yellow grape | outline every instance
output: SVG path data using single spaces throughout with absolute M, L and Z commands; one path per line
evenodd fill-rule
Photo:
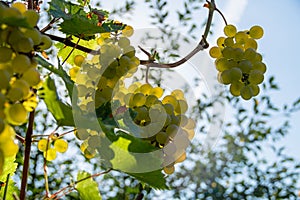
M 209 51 L 210 56 L 213 58 L 218 58 L 222 56 L 222 53 L 220 48 L 216 46 L 212 47 Z
M 24 36 L 28 38 L 31 38 L 34 45 L 39 45 L 41 42 L 41 36 L 42 36 L 40 32 L 36 29 L 35 28 L 33 29 L 26 29 L 24 32 Z
M 13 156 L 17 154 L 15 153 L 17 153 L 19 149 L 18 145 L 14 143 L 13 139 L 12 138 L 8 140 L 7 140 L 3 143 L 2 144 L 0 143 L 1 144 L 1 148 L 3 149 L 4 156 L 7 157 Z
M 130 46 L 130 40 L 126 37 L 122 37 L 118 40 L 118 44 L 121 48 L 125 48 L 129 46 Z
M 162 97 L 163 93 L 164 92 L 162 88 L 158 87 L 153 88 L 150 92 L 150 95 L 153 95 L 157 97 L 158 98 Z
M 145 95 L 148 95 L 152 92 L 150 91 L 154 88 L 149 84 L 142 84 L 144 85 L 140 86 L 139 91 Z
M 10 90 L 8 92 L 7 97 L 10 101 L 14 102 L 22 100 L 23 96 L 23 92 L 21 88 L 17 88 L 13 87 L 15 88 L 10 88 Z
M 18 73 L 22 73 L 21 74 L 27 70 L 31 66 L 31 62 L 29 58 L 30 57 L 26 57 L 28 56 L 22 54 L 18 54 L 12 61 L 12 64 L 14 72 Z
M 17 79 L 11 86 L 13 88 L 18 88 L 22 90 L 22 98 L 25 99 L 27 98 L 30 92 L 30 86 L 26 81 L 21 79 Z
M 4 141 L 7 141 L 15 137 L 15 133 L 16 134 L 14 130 L 9 124 L 5 123 L 5 125 L 4 129 L 0 134 L 0 143 Z
M 177 99 L 173 96 L 172 95 L 168 95 L 164 97 L 162 101 L 163 104 L 171 104 L 175 109 L 177 107 L 178 103 Z
M 56 141 L 55 139 L 54 145 L 54 149 L 61 153 L 63 153 L 67 151 L 68 147 L 68 142 L 62 139 L 57 139 Z
M 262 27 L 257 25 L 252 27 L 251 26 L 249 33 L 250 37 L 254 38 L 255 39 L 259 39 L 263 37 L 264 33 L 264 31 Z
M 48 49 L 52 46 L 52 42 L 51 38 L 45 35 L 42 35 L 41 38 L 41 45 L 40 43 L 39 47 L 41 51 Z
M 224 34 L 229 37 L 234 37 L 237 31 L 237 28 L 233 25 L 229 24 L 228 26 L 227 24 L 224 28 Z
M 27 112 L 23 105 L 21 103 L 17 103 L 12 105 L 11 105 L 6 108 L 5 110 L 6 118 L 9 123 L 13 125 L 21 125 L 26 122 L 27 118 Z
M 175 162 L 177 163 L 184 162 L 182 161 L 186 160 L 186 152 L 183 153 L 179 156 Z
M 171 94 L 173 96 L 178 100 L 185 100 L 184 94 L 182 90 L 178 89 L 176 89 L 172 91 Z
M 175 109 L 176 113 L 177 113 L 181 114 L 186 112 L 188 109 L 188 105 L 186 101 L 184 100 L 178 100 L 178 102 L 176 103 L 178 103 Z
M 29 68 L 29 69 L 25 71 L 22 77 L 22 80 L 26 81 L 30 86 L 35 86 L 39 84 L 41 80 L 40 78 L 40 74 L 36 68 L 32 67 Z
M 243 31 L 239 31 L 235 36 L 235 39 L 236 43 L 241 44 L 245 44 L 246 40 L 248 39 L 248 35 L 244 32 Z
M 28 10 L 24 12 L 23 15 L 26 19 L 27 23 L 32 27 L 36 26 L 39 19 L 39 14 L 33 10 Z
M 74 58 L 74 64 L 80 67 L 84 61 L 86 59 L 81 55 L 76 55 Z
M 175 169 L 175 167 L 173 166 L 167 166 L 163 168 L 163 171 L 167 174 L 169 175 L 174 173 Z
M 249 39 L 246 39 L 244 46 L 245 49 L 247 49 L 251 48 L 257 50 L 258 46 L 256 41 L 252 38 L 247 38 Z
M 44 156 L 47 161 L 51 161 L 55 159 L 57 155 L 56 150 L 53 148 L 49 148 L 48 150 L 44 151 Z
M 15 2 L 10 6 L 14 8 L 15 8 L 21 12 L 22 13 L 24 13 L 27 9 L 24 3 L 19 2 Z
M 39 150 L 43 152 L 50 148 L 50 140 L 48 143 L 48 140 L 43 138 L 44 139 L 42 139 L 38 141 L 38 146 L 37 146 Z
M 217 40 L 217 44 L 219 48 L 224 48 L 224 42 L 226 38 L 224 37 L 219 37 Z
M 122 31 L 122 35 L 125 37 L 129 37 L 133 35 L 134 31 L 133 27 L 128 25 L 126 26 L 125 27 Z

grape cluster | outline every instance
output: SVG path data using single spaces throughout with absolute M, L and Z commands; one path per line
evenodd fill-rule
M 63 153 L 67 151 L 68 147 L 68 142 L 65 140 L 58 137 L 56 136 L 58 135 L 51 135 L 48 140 L 44 138 L 38 141 L 38 149 L 42 152 L 43 152 L 44 157 L 47 161 L 51 161 L 55 159 L 57 156 L 57 152 Z
M 255 96 L 259 95 L 260 89 L 258 85 L 262 83 L 264 79 L 264 74 L 266 71 L 266 65 L 262 61 L 262 55 L 257 52 L 258 45 L 256 41 L 262 37 L 264 33 L 262 27 L 256 25 L 250 28 L 250 30 L 238 31 L 234 25 L 226 25 L 224 28 L 224 32 L 227 37 L 219 37 L 217 41 L 217 46 L 212 47 L 209 52 L 212 58 L 216 58 L 215 63 L 216 69 L 219 71 L 218 76 L 218 81 L 223 84 L 227 85 L 230 84 L 230 91 L 233 96 L 241 96 L 243 99 L 248 100 Z
M 116 86 L 121 78 L 129 77 L 136 72 L 139 64 L 139 59 L 135 55 L 135 48 L 130 45 L 130 40 L 123 35 L 120 36 L 103 33 L 97 42 L 101 45 L 100 51 L 100 55 L 95 55 L 92 59 L 88 60 L 81 55 L 75 55 L 74 60 L 75 66 L 69 70 L 71 79 L 77 84 L 77 95 L 80 100 L 79 104 L 81 109 L 90 112 L 111 100 L 113 90 Z M 127 36 L 131 34 L 126 32 Z
M 162 88 L 158 87 L 153 87 L 149 84 L 142 84 L 138 82 L 135 82 L 127 88 L 121 84 L 118 89 L 114 91 L 113 100 L 119 102 L 118 107 L 113 110 L 116 119 L 125 125 L 123 128 L 132 134 L 139 137 L 157 147 L 162 149 L 164 153 L 163 158 L 163 168 L 165 173 L 170 174 L 174 173 L 174 164 L 185 160 L 186 155 L 185 150 L 194 136 L 195 123 L 192 119 L 187 117 L 185 114 L 188 108 L 183 92 L 177 89 L 173 91 L 168 95 L 163 96 L 164 92 Z M 123 117 L 118 117 L 118 115 Z
M 1 20 L 0 25 L 0 106 L 0 147 L 0 151 L 3 151 L 5 156 L 17 153 L 18 147 L 13 141 L 15 133 L 10 125 L 20 125 L 26 122 L 27 118 L 27 113 L 33 110 L 37 103 L 36 95 L 33 90 L 40 82 L 40 75 L 36 68 L 38 63 L 33 58 L 35 51 L 42 51 L 49 48 L 52 43 L 49 37 L 40 33 L 35 27 L 39 19 L 39 14 L 32 10 L 26 10 L 25 5 L 19 2 L 15 2 L 11 7 L 4 6 L 4 4 L 0 4 L 0 16 Z M 25 23 L 17 23 L 22 20 Z

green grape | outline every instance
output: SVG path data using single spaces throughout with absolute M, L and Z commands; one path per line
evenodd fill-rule
M 188 109 L 188 105 L 186 101 L 184 100 L 178 100 L 177 107 L 176 105 L 175 112 L 180 114 L 185 113 Z
M 265 64 L 263 62 L 257 61 L 259 62 L 255 62 L 253 65 L 253 69 L 256 70 L 258 70 L 262 72 L 263 73 L 265 73 L 267 68 Z
M 263 72 L 262 72 L 259 70 L 254 70 L 250 72 L 248 79 L 250 83 L 255 84 L 259 84 L 263 82 L 264 78 Z
M 146 98 L 143 93 L 137 93 L 133 95 L 132 100 L 130 103 L 131 108 L 132 107 L 136 107 L 135 106 L 137 107 L 142 106 L 145 104 L 146 100 Z
M 22 98 L 25 99 L 27 98 L 30 92 L 30 86 L 26 81 L 21 79 L 17 79 L 14 83 L 13 81 L 12 88 L 20 88 L 22 91 Z
M 177 133 L 178 133 L 179 129 L 179 127 L 175 124 L 170 124 L 166 129 L 166 131 L 164 132 L 168 133 L 166 134 L 172 138 L 174 138 Z
M 225 39 L 224 42 L 225 47 L 232 47 L 234 45 L 234 41 L 232 37 L 229 37 Z
M 224 34 L 229 37 L 234 37 L 236 35 L 237 31 L 236 27 L 234 25 L 228 24 L 230 25 L 226 25 L 224 28 Z
M 243 58 L 250 61 L 253 60 L 255 60 L 255 58 L 257 54 L 255 50 L 256 49 L 250 48 L 248 48 L 244 51 Z
M 0 135 L 2 133 L 5 128 L 5 123 L 3 119 L 1 117 L 0 120 Z
M 23 105 L 21 103 L 17 103 L 12 105 L 11 105 L 6 108 L 5 112 L 7 121 L 11 124 L 14 125 L 21 125 L 26 122 L 27 118 L 27 112 Z
M 255 61 L 257 61 L 261 62 L 262 60 L 262 55 L 258 53 L 257 52 L 255 59 Z
M 219 48 L 224 48 L 224 42 L 226 38 L 224 37 L 219 37 L 217 40 L 217 44 Z
M 231 68 L 230 61 L 228 61 L 228 59 L 221 57 L 223 58 L 219 58 L 215 60 L 215 64 L 216 68 L 219 72 L 222 72 Z
M 247 86 L 245 86 L 242 88 L 240 93 L 242 98 L 245 100 L 249 100 L 253 95 L 253 93 L 251 88 L 248 84 Z
M 19 10 L 20 13 L 23 13 L 27 10 L 25 4 L 24 4 L 20 2 L 15 2 L 10 6 L 13 8 L 17 8 L 15 9 Z
M 209 51 L 210 56 L 213 58 L 218 58 L 222 56 L 222 53 L 220 48 L 216 46 L 212 47 Z
M 163 104 L 171 104 L 175 109 L 177 107 L 178 103 L 177 99 L 173 96 L 172 95 L 168 95 L 164 97 L 162 101 Z
M 158 87 L 156 87 L 152 89 L 151 88 L 150 95 L 153 95 L 157 97 L 158 98 L 162 97 L 163 93 L 164 92 L 162 88 Z
M 2 110 L 4 106 L 6 99 L 5 95 L 0 92 L 0 110 Z M 1 119 L 1 114 L 0 117 Z
M 220 79 L 221 83 L 225 84 L 226 85 L 231 83 L 232 82 L 231 75 L 231 71 L 230 69 L 228 70 L 223 71 L 220 75 Z
M 249 74 L 249 73 L 253 68 L 253 67 L 252 63 L 248 60 L 241 60 L 238 64 L 238 68 L 240 68 L 242 72 L 242 73 L 246 73 Z
M 10 88 L 10 90 L 8 92 L 7 97 L 10 101 L 14 102 L 22 100 L 23 96 L 23 92 L 21 88 Z
M 21 54 L 18 54 L 12 61 L 12 66 L 15 73 L 21 73 L 21 74 L 27 70 L 31 66 L 31 62 L 29 58 L 25 55 Z
M 29 69 L 24 72 L 22 76 L 22 80 L 26 81 L 30 86 L 36 86 L 40 83 L 41 79 L 40 78 L 40 74 L 36 68 L 32 67 L 29 68 Z
M 16 49 L 18 45 L 18 41 L 23 38 L 24 38 L 24 37 L 23 33 L 18 30 L 20 29 L 13 28 L 9 34 L 8 37 L 8 41 L 7 41 L 11 46 L 14 49 Z
M 28 10 L 24 12 L 23 15 L 26 19 L 27 23 L 32 27 L 36 26 L 39 19 L 39 14 L 33 10 Z
M 6 151 L 3 152 L 5 157 L 8 157 L 15 156 L 18 151 L 19 147 L 18 149 L 18 144 L 17 146 L 11 138 L 8 140 L 6 140 L 4 144 L 1 144 L 1 148 Z
M 2 14 L 2 17 L 5 18 L 17 18 L 21 19 L 22 18 L 22 14 L 21 13 L 18 9 L 14 8 L 5 8 L 5 10 Z
M 235 67 L 231 69 L 230 70 L 230 82 L 237 81 L 241 80 L 242 76 L 242 72 L 240 68 Z
M 44 151 L 44 156 L 47 161 L 51 161 L 55 159 L 57 155 L 56 150 L 53 148 L 49 148 L 48 150 Z
M 234 57 L 234 48 L 230 47 L 225 47 L 222 51 L 222 53 L 224 57 L 224 58 L 231 59 Z
M 59 152 L 62 153 L 66 152 L 68 148 L 68 142 L 62 139 L 57 139 L 56 141 L 55 139 L 54 145 L 54 149 Z
M 234 48 L 232 54 L 232 56 L 235 60 L 240 61 L 242 59 L 244 51 L 240 48 Z
M 180 126 L 183 127 L 187 125 L 188 121 L 188 119 L 186 115 L 182 114 L 180 115 L 178 115 L 179 120 L 180 122 Z
M 155 137 L 157 142 L 160 144 L 164 145 L 167 141 L 168 137 L 169 136 L 165 133 L 167 132 L 160 132 L 158 133 L 157 133 Z
M 149 110 L 149 116 L 151 120 L 151 122 L 154 122 L 165 121 L 167 115 L 163 107 L 159 104 L 156 104 L 152 106 Z
M 19 52 L 28 53 L 34 50 L 33 49 L 34 44 L 31 38 L 26 38 L 24 37 L 17 41 L 17 44 L 14 46 L 16 46 L 16 50 Z
M 174 113 L 174 108 L 172 104 L 164 104 L 163 106 L 167 114 L 170 115 Z
M 5 63 L 11 60 L 13 52 L 10 48 L 6 47 L 0 47 L 0 55 L 1 55 L 0 59 L 0 63 Z
M 170 166 L 168 166 L 163 168 L 164 173 L 168 174 L 169 175 L 174 173 L 175 169 L 175 167 L 173 166 L 168 167 Z
M 41 42 L 39 46 L 39 48 L 42 52 L 43 51 L 50 48 L 52 45 L 52 41 L 50 37 L 46 35 L 41 35 Z
M 260 90 L 259 86 L 254 84 L 250 84 L 249 87 L 250 87 L 252 91 L 252 95 L 255 96 L 257 96 L 259 94 Z
M 249 33 L 250 37 L 254 38 L 255 39 L 259 39 L 263 37 L 264 33 L 264 32 L 263 28 L 257 25 L 252 27 L 251 26 Z
M 240 82 L 233 82 L 230 86 L 230 91 L 233 96 L 240 96 L 241 90 L 244 86 L 244 84 Z
M 130 46 L 130 40 L 126 37 L 122 37 L 118 40 L 118 44 L 121 48 L 125 48 L 129 46 Z
M 145 104 L 147 107 L 151 107 L 153 105 L 157 103 L 158 99 L 158 97 L 154 95 L 150 95 L 146 97 L 146 101 Z
M 75 136 L 80 140 L 85 140 L 90 136 L 89 132 L 85 129 L 84 128 L 80 128 L 75 131 L 74 132 Z
M 24 32 L 24 36 L 31 39 L 34 45 L 39 45 L 41 42 L 41 34 L 38 30 L 34 28 L 35 29 L 26 29 Z
M 252 38 L 247 38 L 249 39 L 246 39 L 244 46 L 245 49 L 251 48 L 257 50 L 258 44 L 257 46 L 257 42 Z
M 50 148 L 50 141 L 49 141 L 46 139 L 42 139 L 38 141 L 38 149 L 43 152 Z
M 88 146 L 94 149 L 95 149 L 101 145 L 101 136 L 97 135 L 93 135 L 89 137 L 88 140 Z
M 80 67 L 84 61 L 86 59 L 81 55 L 76 55 L 74 58 L 74 64 Z
M 6 70 L 0 70 L 0 89 L 6 89 L 8 88 L 10 79 L 10 75 L 8 71 Z
M 135 52 L 136 52 L 134 47 L 133 46 L 129 46 L 125 48 L 124 47 L 123 52 L 124 56 L 128 56 L 130 58 L 135 56 Z
M 235 39 L 236 43 L 241 44 L 245 44 L 246 40 L 248 39 L 248 35 L 244 32 L 242 31 L 241 31 L 237 32 L 237 34 L 235 35 Z

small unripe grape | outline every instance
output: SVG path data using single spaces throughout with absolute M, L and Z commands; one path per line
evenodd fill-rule
M 169 166 L 171 167 L 164 167 L 163 169 L 166 174 L 170 174 L 169 175 L 174 173 L 175 169 L 175 167 L 173 166 Z
M 234 41 L 232 37 L 229 37 L 225 39 L 224 42 L 225 47 L 232 47 L 234 45 Z
M 43 152 L 50 148 L 50 140 L 49 143 L 47 139 L 42 139 L 38 141 L 38 149 Z
M 134 31 L 133 27 L 128 25 L 126 26 L 125 27 L 122 31 L 122 35 L 125 37 L 129 37 L 133 35 Z
M 244 47 L 245 49 L 252 48 L 256 50 L 258 46 L 256 41 L 252 38 L 248 38 L 245 42 Z
M 164 97 L 162 101 L 163 104 L 171 104 L 175 109 L 177 107 L 178 103 L 177 99 L 173 96 L 172 95 L 168 95 Z
M 54 145 L 54 149 L 61 153 L 62 153 L 66 152 L 68 148 L 68 144 L 65 140 L 61 139 L 57 139 L 56 141 L 55 139 Z
M 49 148 L 48 150 L 44 151 L 44 156 L 47 161 L 51 161 L 55 159 L 57 155 L 56 150 L 53 148 Z
M 26 19 L 27 23 L 32 27 L 36 26 L 39 19 L 39 14 L 33 10 L 28 10 L 24 12 L 23 15 Z
M 219 37 L 217 40 L 217 44 L 219 48 L 224 48 L 224 42 L 226 38 L 224 37 Z
M 243 31 L 239 31 L 235 36 L 235 39 L 236 43 L 242 44 L 246 44 L 245 43 L 248 38 L 248 35 L 244 32 Z
M 158 98 L 162 97 L 164 91 L 163 90 L 161 87 L 156 87 L 152 89 L 151 90 L 149 95 L 153 95 L 157 97 Z
M 237 31 L 236 27 L 234 25 L 228 24 L 230 25 L 226 25 L 224 28 L 224 34 L 229 37 L 234 37 Z
M 251 26 L 249 33 L 250 37 L 254 38 L 255 39 L 259 39 L 263 37 L 264 33 L 263 28 L 257 25 L 252 27 Z

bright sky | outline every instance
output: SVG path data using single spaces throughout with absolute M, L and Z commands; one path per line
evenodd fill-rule
M 300 34 L 300 26 L 296 23 L 300 18 L 300 0 L 277 1 L 267 0 L 225 0 L 227 1 L 216 0 L 216 3 L 225 16 L 228 22 L 236 25 L 239 30 L 249 29 L 253 25 L 261 25 L 265 31 L 265 35 L 259 42 L 259 51 L 264 55 L 264 60 L 268 67 L 267 75 L 274 75 L 280 87 L 280 91 L 271 94 L 275 102 L 280 105 L 286 103 L 290 104 L 296 100 L 300 95 L 298 83 L 300 71 L 299 52 L 300 42 L 299 38 Z M 298 130 L 300 130 L 300 111 L 292 116 L 291 124 L 292 128 L 289 134 L 284 140 L 280 142 L 280 145 L 285 145 L 287 149 L 287 153 L 296 157 L 300 162 L 300 134 Z M 139 6 L 132 20 L 122 20 L 126 23 L 133 25 L 135 29 L 140 28 L 147 28 L 151 27 L 149 18 L 149 9 Z M 223 34 L 222 30 L 224 23 L 219 15 L 215 15 L 213 31 L 216 34 L 210 37 L 210 41 L 214 41 L 218 34 Z M 108 9 L 113 5 L 119 1 L 112 0 L 108 3 L 104 3 Z M 177 10 L 178 5 L 170 3 L 171 5 L 170 9 Z M 281 118 L 279 117 L 274 119 L 274 124 L 280 122 Z M 195 19 L 199 19 L 198 15 Z M 201 11 L 204 12 L 203 8 Z

